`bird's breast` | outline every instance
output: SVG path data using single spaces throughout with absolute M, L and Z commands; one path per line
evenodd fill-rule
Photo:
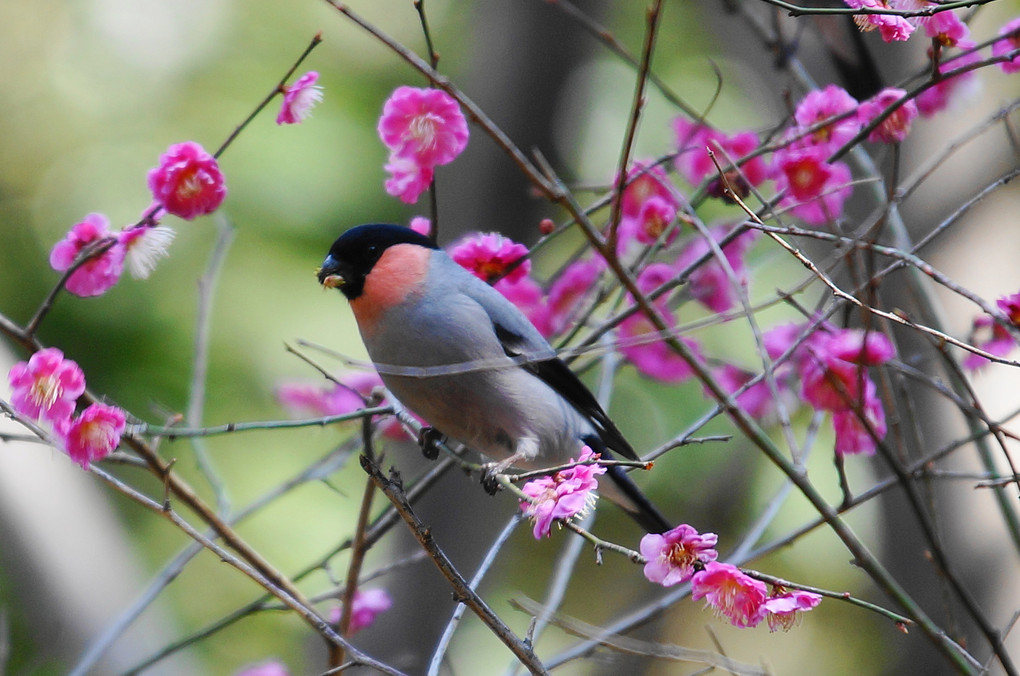
M 408 244 L 402 244 L 389 247 L 375 264 L 370 273 L 366 276 L 362 293 L 349 302 L 363 336 L 367 340 L 369 336 L 376 333 L 387 315 L 408 304 L 412 297 L 423 293 L 427 282 L 430 250 L 422 247 Z

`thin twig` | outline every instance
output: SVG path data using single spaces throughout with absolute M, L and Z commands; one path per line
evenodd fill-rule
M 368 473 L 394 506 L 420 544 L 429 554 L 430 558 L 439 570 L 452 586 L 459 600 L 467 605 L 480 619 L 533 674 L 547 674 L 547 671 L 529 645 L 514 634 L 470 586 L 437 545 L 429 528 L 424 525 L 413 512 L 398 482 L 384 476 L 376 465 L 363 455 L 361 458 L 362 468 Z
M 201 427 L 205 405 L 212 318 L 213 299 L 219 276 L 233 237 L 233 227 L 226 218 L 218 214 L 216 219 L 218 234 L 207 268 L 198 281 L 197 317 L 194 342 L 194 354 L 185 421 L 191 427 Z M 215 495 L 218 513 L 225 515 L 231 510 L 226 487 L 214 468 L 202 438 L 196 437 L 191 441 L 198 469 L 209 484 Z
M 497 557 L 522 520 L 522 514 L 518 512 L 514 514 L 489 548 L 469 584 L 470 589 L 477 590 L 482 581 L 495 562 Z M 428 676 L 434 676 L 438 674 L 443 663 L 450 643 L 467 608 L 464 603 L 458 603 L 433 652 L 427 672 Z

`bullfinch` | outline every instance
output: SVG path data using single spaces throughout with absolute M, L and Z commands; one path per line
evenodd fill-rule
M 404 226 L 375 224 L 353 227 L 335 241 L 317 274 L 320 285 L 339 289 L 348 300 L 369 355 L 387 388 L 400 402 L 427 420 L 433 429 L 496 461 L 495 472 L 513 466 L 530 470 L 562 465 L 579 455 L 584 444 L 611 460 L 610 450 L 635 461 L 639 458 L 597 401 L 522 312 L 495 289 L 457 264 L 428 238 Z M 598 492 L 620 506 L 650 533 L 663 533 L 672 527 L 619 466 L 610 466 Z

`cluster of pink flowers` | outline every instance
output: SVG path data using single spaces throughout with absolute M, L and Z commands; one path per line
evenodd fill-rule
M 627 174 L 620 200 L 620 212 L 621 218 L 617 234 L 617 251 L 622 256 L 629 256 L 658 241 L 665 235 L 662 245 L 667 246 L 680 234 L 678 228 L 672 227 L 681 205 L 679 193 L 668 178 L 662 166 L 636 162 Z
M 810 225 L 819 225 L 837 220 L 842 214 L 844 204 L 852 192 L 850 168 L 843 162 L 829 162 L 829 157 L 857 135 L 862 127 L 857 115 L 858 101 L 837 85 L 829 85 L 823 89 L 810 92 L 798 103 L 794 116 L 795 125 L 787 131 L 788 144 L 776 151 L 774 160 L 777 191 L 786 192 L 778 205 Z
M 770 357 L 776 360 L 792 348 L 791 358 L 792 368 L 780 368 L 778 372 L 788 374 L 793 370 L 800 381 L 800 395 L 803 400 L 818 410 L 832 412 L 835 435 L 835 452 L 840 455 L 875 453 L 876 441 L 885 438 L 886 428 L 884 409 L 873 382 L 868 375 L 866 367 L 882 365 L 894 356 L 893 345 L 883 333 L 853 329 L 840 329 L 823 322 L 805 337 L 801 335 L 806 328 L 796 324 L 781 325 L 764 334 L 765 347 Z
M 384 185 L 388 193 L 409 204 L 413 204 L 432 182 L 435 167 L 452 162 L 466 147 L 469 134 L 466 120 L 456 100 L 441 90 L 403 86 L 396 89 L 385 104 L 378 125 L 379 136 L 391 153 L 385 168 L 391 175 Z
M 108 219 L 102 214 L 93 213 L 72 227 L 64 239 L 56 243 L 50 253 L 50 265 L 57 272 L 67 272 L 83 254 L 89 257 L 79 265 L 66 281 L 65 289 L 76 295 L 86 297 L 102 295 L 119 281 L 126 262 L 134 278 L 145 279 L 150 275 L 159 259 L 165 256 L 175 234 L 173 229 L 156 224 L 163 214 L 168 213 L 190 220 L 197 216 L 210 213 L 219 207 L 226 193 L 223 177 L 214 158 L 197 143 L 187 142 L 171 146 L 161 158 L 159 165 L 149 172 L 148 181 L 155 201 L 147 210 L 139 222 L 118 232 L 111 232 Z
M 351 372 L 341 377 L 337 383 L 281 383 L 276 388 L 277 401 L 295 414 L 325 417 L 354 413 L 364 408 L 366 398 L 371 397 L 376 390 L 383 387 L 382 380 L 376 372 Z M 405 440 L 407 435 L 399 421 L 395 417 L 389 416 L 380 429 L 383 436 L 395 440 Z
M 821 602 L 821 596 L 815 593 L 778 587 L 770 594 L 766 584 L 749 576 L 733 565 L 712 560 L 692 577 L 692 600 L 698 600 L 704 598 L 708 606 L 712 608 L 720 615 L 727 618 L 734 626 L 744 628 L 757 626 L 761 621 L 766 620 L 772 631 L 790 629 L 796 622 L 800 613 L 813 609 Z
M 907 40 L 916 28 L 914 24 L 904 17 L 890 14 L 861 14 L 854 16 L 855 23 L 864 31 L 879 30 L 883 40 L 887 42 Z M 873 9 L 907 9 L 907 2 L 900 0 L 844 0 L 847 6 L 854 9 L 868 8 Z M 914 0 L 907 0 L 915 6 L 919 4 Z
M 157 224 L 166 213 L 188 220 L 217 211 L 227 193 L 224 177 L 215 158 L 196 142 L 188 141 L 170 146 L 160 158 L 157 166 L 150 170 L 147 178 L 153 201 L 139 222 L 118 232 L 111 232 L 108 219 L 101 213 L 89 213 L 83 221 L 74 225 L 63 240 L 56 243 L 50 254 L 50 265 L 57 272 L 67 272 L 85 251 L 89 256 L 68 278 L 65 287 L 71 293 L 84 297 L 101 295 L 118 283 L 126 262 L 134 278 L 145 279 L 150 275 L 159 259 L 165 256 L 175 234 L 172 229 Z M 283 88 L 284 101 L 277 119 L 278 124 L 295 124 L 305 119 L 314 105 L 322 98 L 321 87 L 315 85 L 319 74 L 313 71 L 301 76 L 293 85 Z
M 645 558 L 644 575 L 649 581 L 667 587 L 691 580 L 693 600 L 705 599 L 707 604 L 737 627 L 754 627 L 766 618 L 772 631 L 779 629 L 788 630 L 794 625 L 799 613 L 813 608 L 821 602 L 821 596 L 808 592 L 775 587 L 770 594 L 766 584 L 747 575 L 734 565 L 717 562 L 717 535 L 713 533 L 702 534 L 688 524 L 682 524 L 664 534 L 650 534 L 643 537 L 640 544 L 641 555 Z
M 763 155 L 751 156 L 760 147 L 760 139 L 754 131 L 744 130 L 729 135 L 702 123 L 692 122 L 683 117 L 678 117 L 673 122 L 673 128 L 677 138 L 678 154 L 675 163 L 678 173 L 690 184 L 697 185 L 710 176 L 715 176 L 717 169 L 708 152 L 710 150 L 718 155 L 717 160 L 721 167 L 726 167 L 732 160 L 739 168 L 739 173 L 728 175 L 728 181 L 740 195 L 747 195 L 747 188 L 760 186 L 769 176 L 770 169 Z
M 50 266 L 58 272 L 67 272 L 86 249 L 92 255 L 70 275 L 64 287 L 70 292 L 81 297 L 100 296 L 114 286 L 119 280 L 126 262 L 134 278 L 146 279 L 154 268 L 157 261 L 167 254 L 167 250 L 175 235 L 173 229 L 143 222 L 115 233 L 110 231 L 108 219 L 98 212 L 87 215 L 83 221 L 73 226 L 64 239 L 56 243 L 50 253 Z
M 545 476 L 529 481 L 522 487 L 522 492 L 531 500 L 522 500 L 520 506 L 524 513 L 534 521 L 533 535 L 537 539 L 550 536 L 552 524 L 557 520 L 569 520 L 575 516 L 584 514 L 593 507 L 597 496 L 595 492 L 598 486 L 597 476 L 606 473 L 606 468 L 596 463 L 591 464 L 579 464 L 557 472 L 551 476 Z M 600 456 L 585 446 L 576 461 L 571 458 L 570 463 L 582 463 L 593 460 L 598 460 Z
M 837 85 L 830 85 L 822 89 L 808 92 L 796 107 L 793 123 L 785 132 L 781 146 L 769 156 L 762 152 L 757 134 L 748 130 L 727 134 L 700 123 L 681 117 L 673 121 L 678 145 L 675 167 L 680 176 L 693 185 L 698 185 L 718 172 L 709 152 L 715 152 L 720 166 L 726 167 L 731 159 L 740 169 L 725 173 L 728 186 L 741 197 L 771 178 L 782 197 L 777 205 L 810 225 L 819 225 L 840 219 L 846 201 L 852 193 L 852 174 L 846 163 L 829 161 L 831 157 L 857 136 L 863 126 L 876 122 L 867 139 L 872 142 L 895 143 L 905 139 L 918 112 L 918 106 L 904 90 L 887 88 L 865 102 L 859 102 Z M 676 194 L 664 174 L 655 177 L 668 194 Z M 720 195 L 718 178 L 709 187 L 709 194 Z
M 962 49 L 972 48 L 975 44 L 968 39 L 969 30 L 966 24 L 961 21 L 955 11 L 943 11 L 927 16 L 908 17 L 892 14 L 862 14 L 854 16 L 855 23 L 864 31 L 878 30 L 884 41 L 888 42 L 908 40 L 918 27 L 923 27 L 927 37 L 934 39 L 943 47 L 958 47 Z M 918 10 L 937 5 L 929 0 L 844 0 L 847 6 L 855 9 L 866 8 L 875 9 Z M 1004 28 L 1003 33 L 1009 32 Z
M 854 20 L 862 30 L 878 30 L 885 42 L 908 40 L 917 28 L 923 28 L 926 37 L 931 39 L 929 56 L 938 69 L 940 76 L 932 85 L 919 95 L 916 104 L 921 115 L 931 115 L 943 110 L 954 100 L 960 99 L 976 82 L 976 73 L 972 70 L 965 72 L 954 72 L 981 61 L 980 54 L 970 51 L 977 45 L 970 37 L 969 28 L 955 10 L 937 12 L 928 16 L 911 17 L 888 14 L 856 14 Z M 1020 18 L 1014 18 L 999 29 L 999 38 L 992 43 L 992 57 L 999 60 L 998 67 L 1007 74 L 1020 71 Z M 848 7 L 855 8 L 918 10 L 933 7 L 937 4 L 926 0 L 844 0 Z M 942 52 L 946 49 L 956 49 L 964 52 L 953 57 L 946 57 Z
M 450 248 L 451 257 L 478 277 L 489 282 L 520 309 L 545 337 L 559 334 L 576 318 L 584 306 L 583 299 L 593 292 L 606 266 L 600 259 L 581 259 L 567 265 L 550 285 L 547 293 L 530 275 L 531 269 L 526 247 L 497 233 L 469 235 Z M 692 270 L 687 270 L 710 249 L 703 239 L 696 239 L 682 251 L 673 264 L 655 262 L 645 265 L 636 281 L 642 293 L 649 294 L 686 271 L 689 275 L 686 288 L 694 298 L 711 310 L 721 312 L 735 307 L 739 300 L 738 293 L 721 263 L 713 258 Z M 619 348 L 621 353 L 643 375 L 667 383 L 681 383 L 693 376 L 692 368 L 667 343 L 644 313 L 634 313 L 621 323 L 619 329 Z M 722 249 L 739 288 L 747 290 L 748 275 L 744 257 L 754 239 L 754 232 L 747 231 L 729 240 Z M 668 306 L 666 297 L 662 296 L 654 304 L 671 329 L 676 327 L 676 318 Z M 691 338 L 679 337 L 697 355 L 701 355 L 701 347 Z M 718 243 L 729 234 L 729 229 L 717 228 L 710 233 Z
M 18 362 L 9 370 L 8 379 L 12 389 L 11 404 L 16 412 L 34 421 L 45 422 L 49 424 L 71 458 L 85 469 L 89 463 L 105 458 L 118 446 L 126 423 L 125 413 L 119 408 L 96 402 L 85 409 L 76 417 L 73 416 L 79 397 L 84 393 L 86 385 L 83 372 L 76 362 L 65 358 L 58 348 L 45 348 L 37 352 L 26 362 Z

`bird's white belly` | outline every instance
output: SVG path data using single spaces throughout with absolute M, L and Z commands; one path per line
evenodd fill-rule
M 524 455 L 517 464 L 525 468 L 538 468 L 559 464 L 577 455 L 580 444 L 578 437 L 587 425 L 573 408 L 537 378 L 516 368 L 465 374 L 419 378 L 399 376 L 384 376 L 384 381 L 392 393 L 406 406 L 420 415 L 438 431 L 497 461 L 502 460 L 516 453 Z

